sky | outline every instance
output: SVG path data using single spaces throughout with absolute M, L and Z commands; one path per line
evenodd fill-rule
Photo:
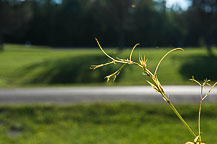
M 180 6 L 183 10 L 186 10 L 190 4 L 189 0 L 165 0 L 167 1 L 166 4 L 167 8 L 171 8 L 171 7 L 176 5 Z M 61 3 L 63 1 L 61 0 L 53 0 L 57 2 L 57 3 Z
M 189 7 L 190 3 L 188 0 L 167 0 L 166 4 L 167 8 L 169 8 L 175 5 L 179 5 L 183 10 L 187 9 Z

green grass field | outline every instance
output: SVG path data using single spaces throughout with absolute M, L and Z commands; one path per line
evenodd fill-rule
M 0 144 L 73 144 L 133 144 L 184 144 L 185 142 L 193 139 L 185 128 L 172 112 L 167 105 L 134 104 L 130 103 L 118 103 L 114 104 L 84 104 L 68 106 L 1 106 L 0 109 Z M 202 134 L 203 140 L 209 144 L 215 144 L 217 141 L 216 137 L 217 129 L 217 108 L 216 104 L 205 104 L 203 108 L 202 117 Z M 178 105 L 178 109 L 183 116 L 196 132 L 197 128 L 197 117 L 198 105 Z
M 109 61 L 101 52 L 99 49 L 89 49 L 55 50 L 48 47 L 35 47 L 37 46 L 26 47 L 22 45 L 11 45 L 7 44 L 4 51 L 0 52 L 0 87 L 16 87 L 37 86 L 80 85 L 86 86 L 91 85 L 144 85 L 146 79 L 142 74 L 141 70 L 135 66 L 130 66 L 125 67 L 117 79 L 117 83 L 105 84 L 105 76 L 112 73 L 117 69 L 119 65 L 111 66 L 99 69 L 93 71 L 89 69 L 91 64 L 101 64 Z M 169 55 L 165 60 L 160 67 L 158 76 L 162 83 L 166 85 L 184 85 L 193 84 L 188 80 L 193 74 L 197 79 L 202 80 L 205 78 L 209 78 L 212 80 L 217 80 L 217 68 L 216 64 L 217 58 L 216 56 L 208 57 L 206 50 L 201 48 L 202 49 L 186 49 L 185 52 L 177 51 Z M 153 71 L 158 61 L 170 49 L 145 49 L 137 48 L 133 57 L 133 61 L 138 61 L 139 55 L 145 55 L 148 60 L 147 67 Z M 114 49 L 106 50 L 107 52 L 114 57 L 125 58 L 129 57 L 130 49 L 123 51 L 117 51 Z M 217 55 L 217 50 L 214 48 L 214 55 Z

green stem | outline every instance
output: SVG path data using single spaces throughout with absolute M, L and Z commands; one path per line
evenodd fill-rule
M 184 125 L 188 130 L 193 137 L 194 137 L 195 139 L 196 135 L 190 127 L 185 121 L 179 113 L 171 102 L 168 98 L 164 92 L 163 90 L 162 92 L 162 88 L 159 87 L 161 87 L 160 83 L 156 80 L 156 76 L 151 73 L 147 68 L 146 71 L 144 70 L 145 71 L 148 76 L 149 74 L 149 76 L 157 86 L 159 89 L 160 93 L 165 100 L 169 105 L 173 111 Z
M 200 136 L 201 132 L 201 115 L 202 103 L 203 99 L 202 101 L 203 97 L 203 88 L 205 87 L 201 86 L 201 97 L 199 109 L 198 118 L 198 131 L 199 141 L 202 142 L 201 135 Z
M 176 109 L 173 104 L 169 101 L 167 101 L 167 102 L 171 108 L 180 120 L 185 126 L 194 138 L 196 137 L 196 135 L 190 127 L 185 121 Z

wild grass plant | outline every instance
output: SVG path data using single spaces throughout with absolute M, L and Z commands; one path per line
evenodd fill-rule
M 94 70 L 98 68 L 112 64 L 118 64 L 118 63 L 122 64 L 118 70 L 111 74 L 105 77 L 109 83 L 112 78 L 114 82 L 115 80 L 120 73 L 123 68 L 127 65 L 136 65 L 142 69 L 143 75 L 148 77 L 151 81 L 147 80 L 147 81 L 154 89 L 157 92 L 161 95 L 164 100 L 170 107 L 182 123 L 187 129 L 192 136 L 193 142 L 188 142 L 185 144 L 206 144 L 202 142 L 201 129 L 201 114 L 202 104 L 217 83 L 216 81 L 216 83 L 212 85 L 209 82 L 211 81 L 206 79 L 203 83 L 201 83 L 192 77 L 190 80 L 198 84 L 201 88 L 201 92 L 199 108 L 198 115 L 198 131 L 196 134 L 189 125 L 183 118 L 177 110 L 173 104 L 170 99 L 166 94 L 158 78 L 157 73 L 161 63 L 167 56 L 169 54 L 175 51 L 179 50 L 184 51 L 182 48 L 176 48 L 169 51 L 161 58 L 156 67 L 154 73 L 153 73 L 148 69 L 147 64 L 147 60 L 145 56 L 144 57 L 140 56 L 139 59 L 139 63 L 132 60 L 132 56 L 135 49 L 139 44 L 137 43 L 133 48 L 129 55 L 129 58 L 125 59 L 119 58 L 114 58 L 105 52 L 101 46 L 98 40 L 99 39 L 95 39 L 100 49 L 103 53 L 104 55 L 108 57 L 111 61 L 103 64 L 96 65 L 92 65 L 90 68 Z M 211 87 L 209 91 L 204 95 L 204 88 L 205 86 L 209 86 Z

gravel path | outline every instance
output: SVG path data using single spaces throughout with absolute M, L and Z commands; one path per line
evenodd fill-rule
M 115 87 L 62 87 L 54 88 L 27 88 L 5 89 L 0 89 L 0 105 L 8 105 L 13 104 L 11 105 L 22 104 L 68 104 L 83 103 L 106 102 L 117 102 L 124 101 L 122 102 L 128 101 L 132 102 L 153 103 L 160 103 L 164 102 L 160 95 L 156 92 L 149 86 L 119 86 Z M 198 103 L 200 96 L 200 87 L 196 86 L 165 86 L 164 88 L 166 92 L 170 97 L 171 100 L 176 103 Z M 217 88 L 214 88 L 209 97 L 207 97 L 207 101 L 212 102 L 217 102 Z M 206 87 L 206 92 L 208 89 Z

